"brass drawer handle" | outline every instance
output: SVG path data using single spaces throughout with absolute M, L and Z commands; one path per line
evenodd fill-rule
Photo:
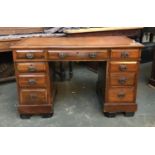
M 95 53 L 89 53 L 89 57 L 92 58 L 96 58 L 97 54 Z
M 36 70 L 35 66 L 30 65 L 28 68 L 28 71 L 31 72 L 35 72 Z
M 121 53 L 121 58 L 128 58 L 129 57 L 129 53 L 126 51 L 125 51 Z
M 29 79 L 28 82 L 28 84 L 33 85 L 37 84 L 36 83 L 36 80 L 34 79 Z
M 116 95 L 120 98 L 124 98 L 126 94 L 124 92 L 120 92 Z
M 59 52 L 59 56 L 62 60 L 63 59 L 67 57 L 67 54 L 62 52 L 60 54 Z
M 125 72 L 123 71 L 127 71 L 127 66 L 125 65 L 120 65 L 119 67 L 120 71 Z
M 29 59 L 33 59 L 34 57 L 34 53 L 26 53 L 26 58 Z
M 120 77 L 122 78 L 118 79 L 119 84 L 123 85 L 127 82 L 127 78 L 125 77 Z

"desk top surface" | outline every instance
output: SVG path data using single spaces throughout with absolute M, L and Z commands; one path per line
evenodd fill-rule
M 64 49 L 73 48 L 71 49 L 78 48 L 113 48 L 132 47 L 139 47 L 139 48 L 143 47 L 143 45 L 134 41 L 134 40 L 128 38 L 124 36 L 95 36 L 93 37 L 59 37 L 41 38 L 29 38 L 25 39 L 10 47 L 13 49 L 46 49 L 51 48 L 60 49 L 60 48 Z

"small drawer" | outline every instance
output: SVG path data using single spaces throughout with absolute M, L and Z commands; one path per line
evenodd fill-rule
M 138 62 L 110 62 L 110 71 L 113 72 L 136 72 L 138 69 Z
M 132 88 L 113 88 L 115 87 L 111 88 L 108 90 L 108 102 L 114 103 L 118 103 L 118 102 L 122 103 L 125 102 L 129 102 L 127 103 L 132 102 L 132 104 L 135 100 L 135 90 L 132 86 Z
M 64 50 L 60 51 L 56 50 L 51 50 L 49 51 L 48 52 L 48 56 L 50 60 L 58 60 L 62 61 L 66 60 L 66 61 L 68 60 L 77 61 L 75 60 L 79 61 L 83 61 L 87 60 L 90 61 L 88 60 L 92 61 L 95 60 L 93 61 L 98 60 L 103 60 L 108 58 L 108 51 L 106 50 L 98 50 L 94 51 L 90 50 L 72 50 L 74 51 L 68 50 Z
M 47 87 L 47 76 L 43 74 L 41 75 L 19 75 L 18 82 L 19 80 L 19 86 L 22 88 L 43 88 Z
M 136 78 L 136 74 L 134 73 L 111 73 L 110 76 L 110 85 L 113 86 L 133 86 L 135 83 Z
M 111 58 L 114 59 L 124 59 L 122 60 L 127 59 L 139 59 L 140 57 L 140 50 L 138 49 L 114 49 L 112 50 L 111 51 Z
M 30 89 L 21 89 L 20 92 L 20 104 L 25 105 L 38 105 L 47 104 L 47 90 L 45 89 L 34 89 L 36 90 Z
M 30 61 L 38 59 L 41 60 L 45 59 L 45 55 L 46 55 L 44 51 L 42 50 L 18 50 L 16 51 L 15 52 L 15 59 L 18 60 L 25 60 L 23 59 L 28 60 L 32 60 Z
M 18 72 L 23 73 L 37 73 L 35 72 L 39 73 L 37 72 L 41 73 L 39 72 L 45 72 L 46 70 L 46 64 L 44 63 L 39 63 L 41 62 L 37 63 L 18 63 L 16 64 L 17 70 Z

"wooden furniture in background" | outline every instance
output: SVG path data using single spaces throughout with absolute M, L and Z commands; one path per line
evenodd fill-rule
M 23 38 L 15 38 L 14 40 L 13 36 L 11 40 L 10 38 L 12 37 L 5 39 L 3 39 L 3 36 L 7 37 L 7 35 L 12 35 L 23 34 L 40 33 L 41 33 L 45 30 L 41 27 L 0 27 L 0 35 L 2 39 L 0 39 L 0 82 L 6 82 L 15 80 L 14 69 L 14 67 L 12 57 L 12 51 L 9 47 L 15 43 L 16 43 L 22 39 Z
M 13 61 L 12 56 L 12 49 L 11 51 L 10 46 L 19 41 L 21 40 L 19 39 L 12 39 L 8 40 L 0 40 L 0 82 L 6 82 L 15 80 L 14 69 Z
M 0 27 L 0 35 L 7 35 L 22 34 L 35 33 L 39 33 L 44 32 L 44 28 L 42 27 Z
M 149 82 L 149 86 L 153 87 L 154 89 L 155 87 L 155 27 L 147 27 L 143 29 L 142 33 L 142 37 L 141 41 L 145 46 L 143 51 L 142 60 L 146 59 L 144 60 L 148 61 L 153 61 L 152 63 L 152 67 L 151 76 Z
M 131 38 L 136 40 L 139 41 L 141 36 L 141 29 L 142 31 L 143 27 L 99 27 L 97 28 L 89 28 L 73 29 L 68 29 L 64 30 L 64 34 L 65 32 L 67 36 L 77 37 L 78 36 L 84 37 L 87 36 L 117 36 L 119 35 L 124 36 L 131 37 Z
M 11 47 L 15 51 L 13 51 L 17 82 L 19 98 L 19 104 L 18 108 L 21 118 L 28 118 L 32 115 L 41 115 L 45 117 L 49 117 L 53 115 L 54 98 L 55 90 L 53 78 L 53 62 L 59 62 L 57 61 L 66 62 L 78 61 L 89 62 L 96 61 L 100 62 L 100 66 L 98 79 L 97 86 L 97 93 L 101 102 L 103 106 L 103 111 L 106 116 L 110 117 L 114 117 L 117 112 L 123 112 L 127 116 L 133 116 L 137 109 L 136 98 L 137 83 L 138 71 L 142 45 L 126 37 L 120 36 L 109 36 L 105 37 L 99 36 L 93 37 L 71 37 L 49 38 L 33 38 L 25 39 L 22 41 Z
M 151 77 L 149 81 L 149 86 L 153 87 L 154 89 L 155 87 L 155 51 L 154 53 L 152 66 Z

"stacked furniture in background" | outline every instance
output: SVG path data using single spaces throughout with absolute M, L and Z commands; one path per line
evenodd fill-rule
M 144 62 L 153 61 L 152 66 L 151 76 L 149 82 L 149 86 L 153 87 L 154 89 L 155 87 L 155 28 L 153 27 L 147 27 L 149 28 L 144 28 L 142 32 L 142 40 L 141 40 L 144 45 L 144 48 L 142 52 L 142 62 Z
M 34 27 L 0 27 L 0 82 L 3 82 L 15 80 L 14 71 L 14 67 L 12 57 L 12 51 L 10 48 L 10 46 L 25 38 L 38 37 L 46 37 L 57 36 L 61 36 L 63 35 L 62 31 L 65 29 L 61 27 L 54 28 L 50 28 Z

